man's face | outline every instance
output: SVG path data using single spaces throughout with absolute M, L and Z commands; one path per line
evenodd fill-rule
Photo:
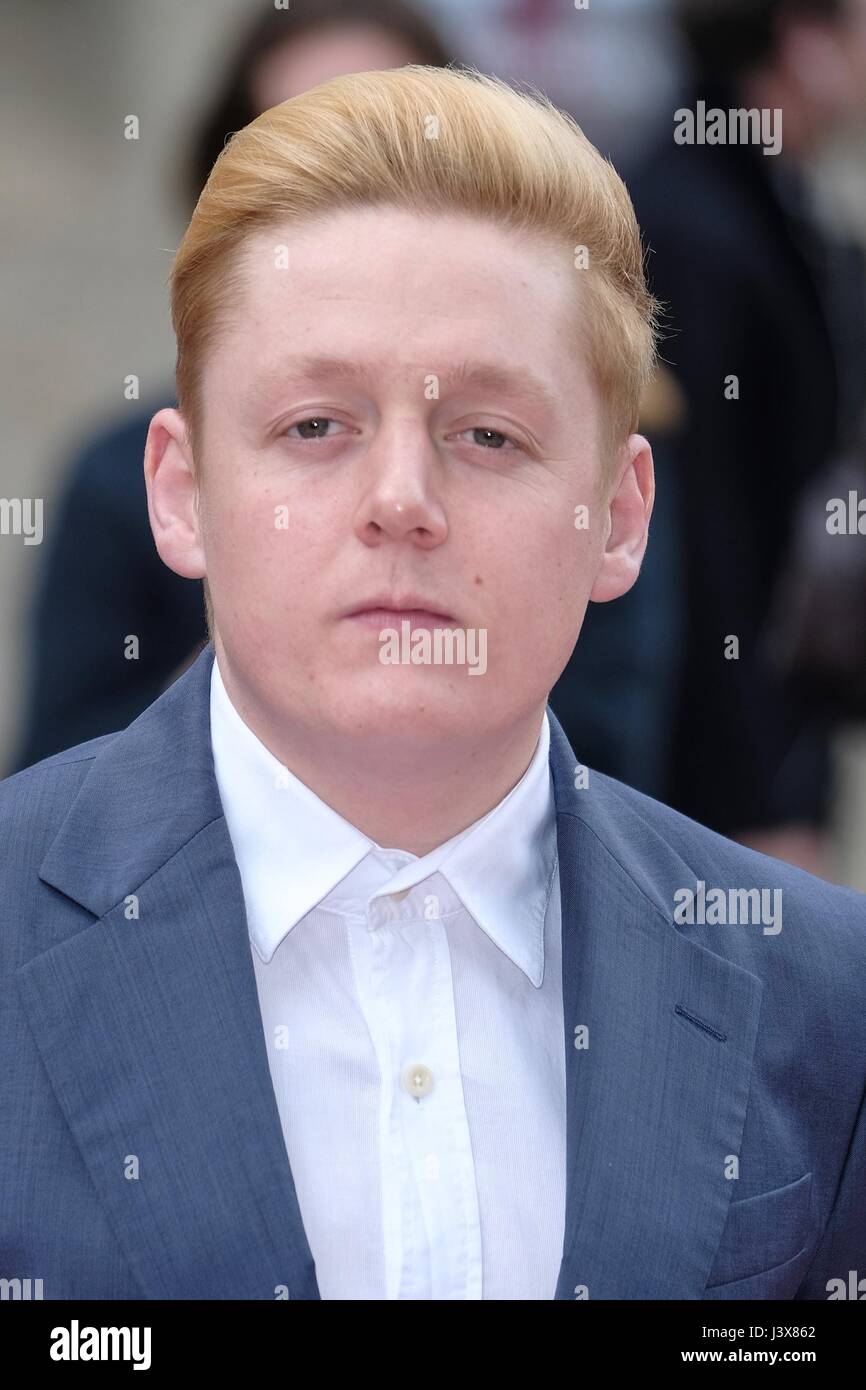
M 181 520 L 165 524 L 167 512 L 183 513 L 186 470 L 176 412 L 159 412 L 169 437 L 162 464 L 148 464 L 154 532 L 165 563 L 187 575 L 207 574 L 214 610 L 216 650 L 237 690 L 274 725 L 343 736 L 424 743 L 502 732 L 540 709 L 573 650 L 589 597 L 610 598 L 630 587 L 643 551 L 652 475 L 645 442 L 633 435 L 616 470 L 625 477 L 610 541 L 610 511 L 600 496 L 599 403 L 582 343 L 580 274 L 567 252 L 477 219 L 421 216 L 390 208 L 366 208 L 255 235 L 244 248 L 245 295 L 203 372 L 200 494 Z M 466 633 L 465 663 L 428 661 L 383 661 L 382 631 L 413 634 L 438 625 Z M 437 619 L 410 612 L 352 616 L 360 604 L 446 615 Z M 643 497 L 630 460 L 643 445 Z
M 855 133 L 860 136 L 859 126 L 866 111 L 866 0 L 846 0 L 839 14 L 823 16 L 791 11 L 782 30 L 781 59 L 783 73 L 808 102 L 808 110 L 818 138 Z

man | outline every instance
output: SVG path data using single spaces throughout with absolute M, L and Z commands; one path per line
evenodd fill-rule
M 655 350 L 637 226 L 622 182 L 565 115 L 482 74 L 417 67 L 338 78 L 265 113 L 234 137 L 217 163 L 176 257 L 172 283 L 179 407 L 153 416 L 144 457 L 150 519 L 160 556 L 176 573 L 206 580 L 212 639 L 192 667 L 127 729 L 48 759 L 2 785 L 4 1002 L 1 1231 L 5 1274 L 43 1278 L 45 1297 L 303 1299 L 821 1298 L 865 1258 L 864 1130 L 866 914 L 862 898 L 731 843 L 577 761 L 545 699 L 573 648 L 587 604 L 620 596 L 638 577 L 653 497 L 652 455 L 633 425 Z

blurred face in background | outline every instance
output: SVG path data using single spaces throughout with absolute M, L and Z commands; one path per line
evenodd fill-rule
M 315 28 L 271 50 L 254 69 L 250 83 L 251 99 L 260 112 L 295 96 L 333 77 L 360 72 L 390 69 L 421 61 L 400 36 L 391 34 L 378 26 L 360 21 L 356 23 L 336 23 Z
M 816 133 L 832 134 L 866 118 L 866 0 L 848 0 L 842 18 L 829 20 L 803 15 L 790 19 L 780 48 L 780 61 L 783 72 L 808 104 Z
M 866 114 L 866 0 L 848 0 L 846 15 L 838 41 L 841 73 L 840 82 L 844 92 L 844 105 L 846 113 L 862 119 Z

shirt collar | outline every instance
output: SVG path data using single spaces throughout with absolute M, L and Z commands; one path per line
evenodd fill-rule
M 215 656 L 212 667 L 210 700 L 211 736 L 216 779 L 243 886 L 250 938 L 262 961 L 268 962 L 287 933 L 368 855 L 396 858 L 330 807 L 280 763 L 243 720 L 228 697 Z M 535 751 L 525 774 L 510 792 L 483 817 L 422 857 L 398 853 L 401 865 L 372 896 L 394 893 L 413 886 L 440 871 L 476 923 L 538 988 L 543 979 L 545 918 L 556 864 L 555 815 L 549 767 L 550 730 L 546 712 Z

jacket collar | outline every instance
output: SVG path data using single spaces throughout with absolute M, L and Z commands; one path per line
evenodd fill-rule
M 20 992 L 52 1084 L 128 1261 L 146 1298 L 319 1298 L 272 1087 L 249 946 L 241 882 L 218 793 L 209 737 L 210 644 L 186 673 L 127 729 L 97 748 L 88 773 L 41 866 L 41 878 L 95 917 L 68 913 L 68 935 L 18 968 Z M 762 986 L 756 978 L 674 927 L 671 885 L 693 883 L 695 875 L 660 832 L 652 804 L 594 772 L 588 788 L 575 788 L 576 759 L 554 714 L 548 710 L 562 905 L 564 1038 L 567 1085 L 567 1182 L 564 1247 L 555 1298 L 700 1298 L 721 1236 L 732 1185 L 724 1180 L 724 1156 L 738 1151 L 746 1107 Z M 139 1157 L 138 1184 L 123 1179 L 123 1162 L 130 1153 Z M 696 1027 L 677 1006 L 710 1028 Z

